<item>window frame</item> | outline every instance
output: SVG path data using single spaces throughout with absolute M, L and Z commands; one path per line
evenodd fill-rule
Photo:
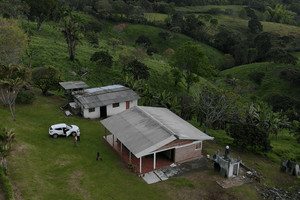
M 113 103 L 112 106 L 114 108 L 120 107 L 120 103 Z
M 95 108 L 90 108 L 88 109 L 89 113 L 95 112 Z

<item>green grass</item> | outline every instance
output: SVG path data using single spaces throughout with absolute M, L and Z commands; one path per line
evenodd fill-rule
M 9 167 L 8 171 L 14 185 L 18 187 L 24 199 L 154 199 L 167 199 L 167 197 L 160 188 L 154 185 L 148 185 L 134 174 L 129 172 L 117 153 L 101 138 L 104 134 L 104 129 L 98 120 L 86 120 L 79 117 L 65 117 L 59 106 L 63 104 L 64 100 L 53 97 L 46 98 L 39 95 L 34 105 L 22 106 L 17 106 L 16 111 L 17 122 L 13 122 L 8 109 L 0 107 L 0 126 L 14 129 L 16 134 L 16 141 L 13 145 L 13 150 L 10 156 L 8 157 Z M 73 147 L 73 137 L 54 139 L 48 136 L 48 129 L 51 124 L 63 122 L 79 125 L 81 132 L 81 140 L 76 148 Z M 104 161 L 98 162 L 95 160 L 97 151 L 99 151 Z
M 177 11 L 179 11 L 187 13 L 205 13 L 209 11 L 211 9 L 218 8 L 222 11 L 224 12 L 227 9 L 231 9 L 233 11 L 233 15 L 236 16 L 238 16 L 238 14 L 244 7 L 245 6 L 235 5 L 206 5 L 204 6 L 195 6 L 177 7 L 174 9 Z
M 165 20 L 165 18 L 166 20 L 168 16 L 167 14 L 155 13 L 144 13 L 144 17 L 149 21 L 154 22 L 156 21 L 160 22 L 164 22 Z
M 170 178 L 169 184 L 170 184 L 177 187 L 184 187 L 195 188 L 195 185 L 188 180 L 184 178 L 172 178 L 171 180 Z

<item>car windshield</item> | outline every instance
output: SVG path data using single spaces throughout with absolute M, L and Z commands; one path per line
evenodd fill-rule
M 67 124 L 67 128 L 70 129 L 72 128 L 72 126 Z

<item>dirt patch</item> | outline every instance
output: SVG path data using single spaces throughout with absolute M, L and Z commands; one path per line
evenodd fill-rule
M 5 200 L 5 195 L 2 189 L 2 185 L 0 183 L 0 200 Z
M 84 174 L 84 172 L 80 170 L 75 170 L 77 171 L 73 171 L 68 182 L 68 183 L 70 186 L 72 193 L 76 193 L 80 194 L 83 199 L 90 199 L 90 195 L 88 191 L 84 190 L 80 185 L 80 181 L 81 181 Z
M 70 164 L 70 161 L 66 160 L 67 159 L 58 158 L 55 162 L 55 164 L 61 166 L 65 166 Z
M 24 200 L 24 199 L 21 194 L 21 192 L 17 186 L 15 185 L 13 185 L 14 194 L 15 200 Z

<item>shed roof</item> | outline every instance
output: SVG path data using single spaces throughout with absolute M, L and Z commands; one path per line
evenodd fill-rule
M 134 91 L 129 88 L 125 87 L 121 85 L 110 85 L 112 86 L 107 86 L 99 88 L 93 88 L 84 90 L 84 94 L 80 94 L 74 95 L 75 97 L 81 104 L 85 108 L 92 108 L 99 107 L 121 102 L 136 100 L 140 98 Z
M 147 155 L 165 145 L 177 139 L 192 140 L 212 140 L 213 138 L 207 135 L 167 109 L 165 108 L 135 106 L 130 109 L 108 118 L 101 121 L 102 124 L 126 146 L 137 158 Z
M 59 82 L 59 83 L 65 90 L 74 89 L 82 89 L 89 88 L 89 87 L 85 82 L 81 81 L 71 81 L 67 82 Z

